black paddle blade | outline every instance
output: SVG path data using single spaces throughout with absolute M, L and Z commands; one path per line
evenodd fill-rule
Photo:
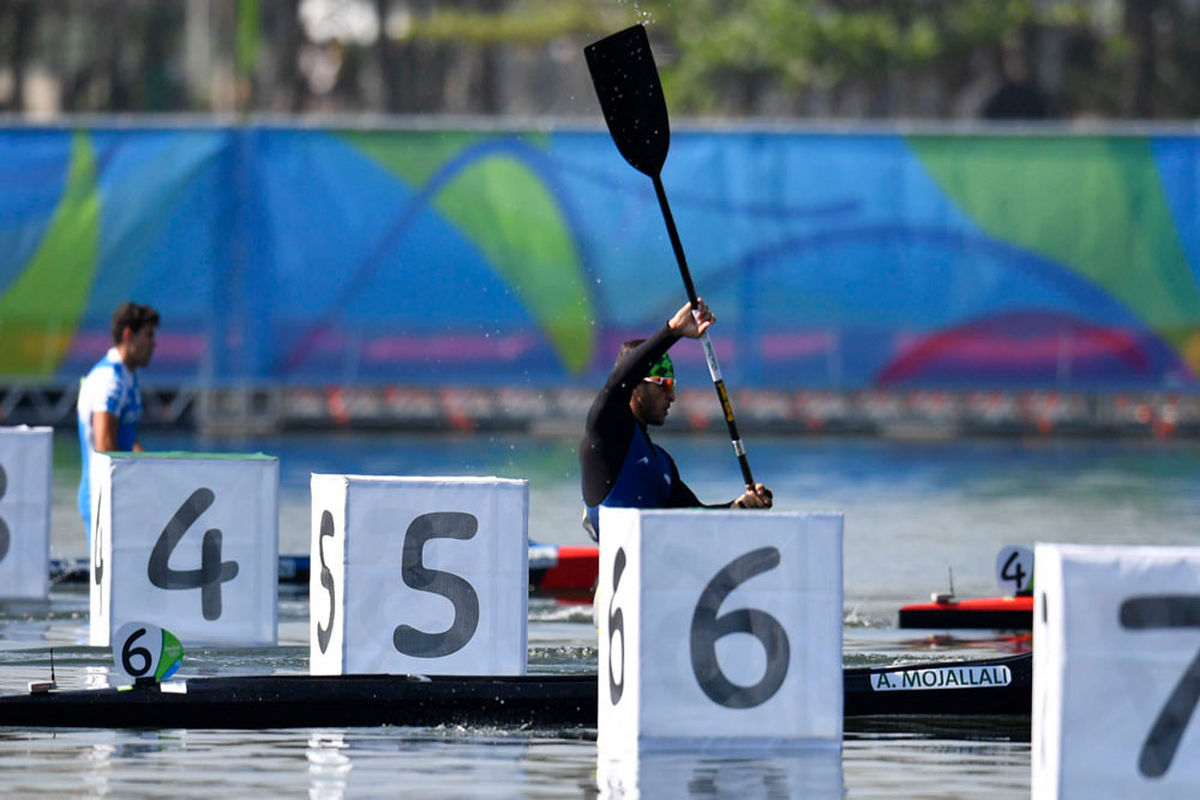
M 653 178 L 660 173 L 668 152 L 670 136 L 666 104 L 654 59 L 644 27 L 636 25 L 587 46 L 584 51 L 596 92 L 611 135 L 623 157 L 637 170 Z

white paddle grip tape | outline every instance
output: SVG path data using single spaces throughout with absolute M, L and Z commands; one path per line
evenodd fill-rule
M 712 343 L 706 331 L 701 337 L 701 341 L 710 375 L 714 383 L 723 380 Z
M 741 439 L 734 439 L 732 443 L 736 456 L 741 457 L 745 456 L 746 452 L 744 445 Z

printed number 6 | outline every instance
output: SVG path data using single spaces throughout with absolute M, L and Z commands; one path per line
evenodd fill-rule
M 122 648 L 122 665 L 127 673 L 136 678 L 144 676 L 149 670 L 153 659 L 149 650 L 143 647 L 133 647 L 134 642 L 147 633 L 147 628 L 137 628 L 126 640 Z M 132 663 L 134 656 L 143 660 L 140 668 L 135 668 Z
M 690 639 L 692 668 L 701 689 L 711 700 L 724 707 L 740 709 L 755 707 L 769 700 L 778 690 L 787 676 L 790 654 L 789 640 L 780 622 L 767 612 L 756 609 L 738 609 L 717 617 L 720 606 L 734 589 L 757 575 L 775 568 L 780 562 L 780 553 L 775 547 L 764 547 L 741 556 L 724 567 L 705 587 L 693 615 Z M 766 652 L 766 668 L 762 680 L 751 686 L 745 687 L 732 683 L 722 671 L 717 659 L 715 646 L 718 639 L 733 633 L 748 633 L 760 641 Z
M 623 695 L 625 660 L 625 641 L 623 619 L 623 611 L 619 608 L 613 611 L 613 605 L 618 587 L 628 559 L 623 548 L 619 548 L 614 558 L 613 577 L 613 597 L 610 601 L 608 615 L 609 645 L 609 658 L 608 671 L 611 705 L 617 705 Z M 612 643 L 619 632 L 621 641 L 621 660 L 620 681 L 615 680 L 612 662 Z

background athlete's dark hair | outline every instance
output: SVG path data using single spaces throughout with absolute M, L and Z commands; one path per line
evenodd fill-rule
M 125 302 L 118 307 L 112 316 L 112 325 L 111 330 L 114 343 L 119 344 L 122 339 L 122 332 L 127 327 L 134 333 L 139 332 L 146 325 L 158 325 L 160 321 L 159 313 L 149 305 L 144 305 L 131 302 Z

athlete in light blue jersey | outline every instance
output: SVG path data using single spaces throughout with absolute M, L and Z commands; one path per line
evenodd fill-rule
M 126 302 L 115 311 L 112 318 L 112 333 L 114 345 L 82 381 L 77 406 L 77 420 L 82 456 L 82 471 L 78 497 L 79 507 L 87 532 L 89 549 L 91 544 L 91 527 L 90 456 L 92 452 L 137 451 L 143 450 L 137 439 L 137 424 L 142 414 L 142 403 L 137 370 L 149 364 L 155 348 L 159 313 L 149 306 Z

